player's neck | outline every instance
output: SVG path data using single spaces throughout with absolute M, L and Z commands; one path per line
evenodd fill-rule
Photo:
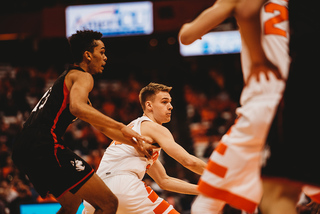
M 161 125 L 162 125 L 162 123 L 155 119 L 152 113 L 148 113 L 144 112 L 143 116 L 145 116 L 152 120 L 152 121 Z
M 79 62 L 81 63 L 76 63 L 75 65 L 80 67 L 81 68 L 86 72 L 90 73 L 88 67 L 88 65 L 84 62 Z

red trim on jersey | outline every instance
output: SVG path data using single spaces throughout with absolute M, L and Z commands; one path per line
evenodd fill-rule
M 54 154 L 58 162 L 59 166 L 61 166 L 57 156 L 57 149 L 60 148 L 64 149 L 65 147 L 62 145 L 58 144 L 57 136 L 56 135 L 54 131 L 56 127 L 56 125 L 58 121 L 60 116 L 65 109 L 67 105 L 69 102 L 69 91 L 65 83 L 64 82 L 63 88 L 63 92 L 64 98 L 61 106 L 54 120 L 54 123 L 51 129 L 51 133 L 53 137 L 54 141 Z
M 210 185 L 204 181 L 200 179 L 198 185 L 198 190 L 205 195 L 209 197 L 224 201 L 234 207 L 245 211 L 251 213 L 253 213 L 258 205 L 258 204 L 254 202 L 242 197 L 238 195 L 236 195 L 228 191 L 221 189 L 219 189 Z
M 83 181 L 89 176 L 93 173 L 94 173 L 94 172 L 93 168 L 90 173 L 89 173 L 83 178 L 78 182 L 66 190 L 59 196 L 58 195 L 57 199 L 61 198 L 64 194 L 75 187 Z

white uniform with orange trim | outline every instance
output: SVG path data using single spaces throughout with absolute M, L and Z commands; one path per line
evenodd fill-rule
M 100 176 L 113 193 L 117 196 L 119 202 L 118 207 L 117 214 L 177 214 L 178 212 L 167 202 L 158 196 L 149 186 L 145 186 L 145 184 L 142 180 L 145 174 L 147 168 L 149 168 L 157 159 L 160 153 L 161 149 L 154 150 L 152 159 L 148 159 L 139 155 L 133 146 L 113 141 L 109 147 L 106 150 L 103 156 L 97 171 L 97 175 Z M 147 116 L 142 116 L 131 122 L 128 126 L 140 134 L 141 123 L 144 121 L 151 121 Z M 94 208 L 88 203 L 84 201 L 84 207 L 83 214 L 89 214 L 94 213 Z
M 241 107 L 236 110 L 238 117 L 234 124 L 222 138 L 218 146 L 212 154 L 209 160 L 208 165 L 204 173 L 199 180 L 199 189 L 202 197 L 198 197 L 192 207 L 192 213 L 206 213 L 204 209 L 212 209 L 213 206 L 204 205 L 218 200 L 223 201 L 236 208 L 252 213 L 254 212 L 261 199 L 262 193 L 260 174 L 262 150 L 277 106 L 282 96 L 285 84 L 284 80 L 277 80 L 274 74 L 269 73 L 269 81 L 262 74 L 258 83 L 255 78 L 251 78 L 243 89 L 240 100 Z M 262 35 L 262 44 L 267 56 L 272 63 L 278 66 L 283 78 L 287 78 L 290 60 L 288 52 L 288 45 L 289 31 L 287 1 L 281 0 L 271 0 L 266 3 L 262 9 L 261 16 L 263 37 Z M 242 41 L 241 59 L 244 79 L 246 80 L 250 71 L 250 59 L 246 44 Z

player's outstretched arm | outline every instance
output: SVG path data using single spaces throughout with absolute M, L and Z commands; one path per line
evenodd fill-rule
M 198 195 L 199 193 L 197 190 L 197 185 L 189 183 L 185 181 L 175 178 L 171 177 L 167 175 L 165 169 L 159 160 L 157 160 L 147 172 L 150 177 L 158 184 L 161 189 L 165 190 L 179 193 L 184 194 Z
M 141 134 L 145 136 L 147 136 L 151 138 L 171 157 L 188 169 L 200 175 L 202 174 L 206 166 L 206 163 L 200 159 L 188 153 L 185 149 L 175 142 L 175 141 L 170 131 L 165 127 L 156 123 L 150 122 L 144 122 L 141 126 Z
M 112 139 L 116 137 L 121 137 L 121 142 L 126 143 L 131 145 L 135 143 L 137 148 L 144 154 L 148 157 L 151 155 L 147 152 L 142 145 L 144 141 L 148 142 L 148 139 L 140 135 L 122 123 L 115 120 L 105 115 L 87 103 L 89 94 L 93 87 L 94 82 L 91 74 L 85 72 L 75 71 L 70 73 L 66 77 L 66 84 L 70 91 L 70 103 L 69 108 L 71 113 L 75 116 L 82 120 L 87 122 L 94 126 L 105 134 Z M 133 141 L 132 138 L 134 138 L 138 141 Z
M 232 14 L 238 0 L 217 0 L 213 5 L 205 10 L 197 17 L 193 21 L 189 23 L 184 24 L 180 30 L 179 35 L 180 42 L 183 44 L 188 45 L 192 43 L 196 40 L 200 38 L 207 33 L 221 23 L 227 18 L 232 15 Z
M 141 156 L 146 156 L 147 158 L 151 158 L 152 153 L 152 149 L 157 148 L 149 143 L 151 143 L 151 139 L 147 138 L 148 137 L 141 136 L 137 133 L 135 133 L 141 137 L 137 138 L 135 138 L 139 140 L 135 140 L 131 137 L 125 136 L 121 130 L 117 129 L 107 128 L 109 127 L 93 126 L 96 128 L 105 135 L 111 139 L 115 141 L 127 144 L 133 146 Z M 132 131 L 133 131 L 131 128 L 127 128 Z

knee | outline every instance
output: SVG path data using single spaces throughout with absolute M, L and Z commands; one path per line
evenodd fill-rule
M 118 206 L 118 202 L 119 204 L 117 197 L 114 195 L 112 195 L 107 198 L 105 203 L 101 203 L 103 204 L 100 206 L 95 206 L 95 209 L 98 210 L 102 210 L 104 214 L 105 213 L 111 213 L 109 214 L 113 213 L 115 214 L 117 210 Z
M 75 207 L 77 206 L 61 206 L 61 207 L 57 214 L 76 214 L 78 210 L 79 206 Z
M 119 203 L 117 197 L 115 196 L 109 199 L 111 200 L 110 205 L 111 203 L 110 207 L 107 208 L 110 209 L 111 209 L 113 213 L 116 213 L 118 206 Z

